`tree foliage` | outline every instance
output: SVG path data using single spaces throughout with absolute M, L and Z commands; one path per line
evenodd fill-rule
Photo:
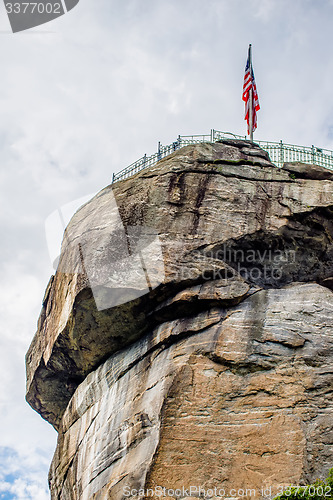
M 323 481 L 324 480 L 317 479 L 313 484 L 305 486 L 290 486 L 282 493 L 276 496 L 274 500 L 333 500 L 333 468 L 331 468 L 328 475 L 327 479 Z

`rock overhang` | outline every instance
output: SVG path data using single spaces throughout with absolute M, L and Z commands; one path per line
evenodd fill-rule
M 279 169 L 269 162 L 268 154 L 252 143 L 228 140 L 220 143 L 187 146 L 160 161 L 157 165 L 103 190 L 75 214 L 66 230 L 58 269 L 46 292 L 36 335 L 27 354 L 27 400 L 39 413 L 57 428 L 64 412 L 77 386 L 110 355 L 129 345 L 162 323 L 215 307 L 228 308 L 247 298 L 261 288 L 281 287 L 296 280 L 324 282 L 332 276 L 332 183 L 330 178 L 318 179 L 318 166 L 312 180 L 309 166 L 305 178 L 294 179 L 289 169 Z M 299 263 L 288 262 L 282 267 L 286 273 L 282 280 L 253 280 L 250 271 L 258 262 L 248 266 L 242 274 L 230 259 L 221 257 L 221 249 L 225 244 L 234 253 L 237 249 L 258 250 L 265 237 L 275 252 L 284 250 L 299 251 Z M 131 282 L 131 271 L 141 268 L 137 283 Z M 307 266 L 310 261 L 310 267 L 301 277 L 300 269 Z M 122 280 L 127 286 L 117 288 L 117 279 Z M 112 258 L 114 263 L 111 273 L 108 268 Z M 136 259 L 136 267 L 132 268 L 130 262 Z

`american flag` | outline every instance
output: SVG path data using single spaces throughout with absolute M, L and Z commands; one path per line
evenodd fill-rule
M 250 60 L 250 54 L 249 54 L 246 65 L 245 72 L 243 88 L 243 94 L 242 98 L 245 103 L 245 119 L 248 125 L 248 133 L 250 136 L 250 115 L 249 111 L 250 107 L 250 93 L 251 87 L 253 97 L 252 101 L 253 111 L 252 115 L 253 119 L 252 128 L 253 132 L 257 127 L 257 112 L 260 108 L 253 69 Z

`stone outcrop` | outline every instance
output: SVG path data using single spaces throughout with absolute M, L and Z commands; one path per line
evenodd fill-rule
M 272 489 L 272 495 L 288 484 L 309 481 L 325 474 L 333 462 L 332 406 L 333 314 L 332 310 L 333 254 L 333 209 L 332 172 L 315 165 L 286 164 L 282 170 L 272 165 L 267 154 L 252 142 L 230 140 L 219 143 L 187 146 L 128 179 L 107 187 L 77 212 L 66 229 L 58 269 L 47 288 L 36 334 L 27 355 L 27 401 L 59 431 L 58 444 L 49 474 L 52 499 L 128 499 L 130 490 L 164 487 L 170 498 L 222 498 L 234 495 L 232 490 L 254 489 L 257 498 L 265 496 L 261 488 Z M 152 496 L 141 491 L 141 498 Z

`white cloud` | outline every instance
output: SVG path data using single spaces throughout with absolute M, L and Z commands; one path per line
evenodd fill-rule
M 32 462 L 31 457 L 17 453 L 14 449 L 0 447 L 0 498 L 10 498 L 14 500 L 45 500 L 49 498 L 49 494 L 47 490 L 47 457 L 40 453 L 32 451 L 32 456 L 38 457 L 38 461 Z M 41 471 L 44 471 L 44 478 L 41 474 Z

